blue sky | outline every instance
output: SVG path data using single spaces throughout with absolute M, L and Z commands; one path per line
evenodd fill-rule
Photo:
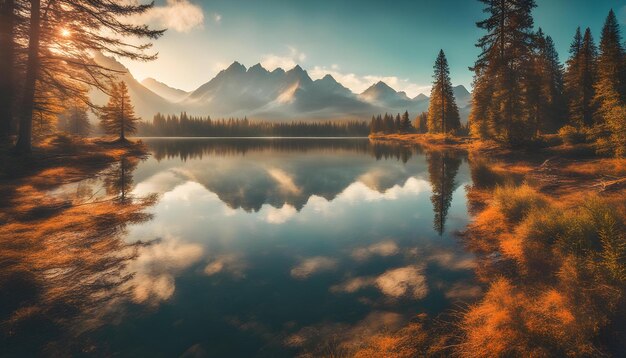
M 329 73 L 346 86 L 359 92 L 378 80 L 383 80 L 398 90 L 405 90 L 412 96 L 429 90 L 433 63 L 440 48 L 446 51 L 454 84 L 471 85 L 472 74 L 469 70 L 479 51 L 474 45 L 483 32 L 475 27 L 475 22 L 483 19 L 482 4 L 475 0 L 447 0 L 370 1 L 342 0 L 325 1 L 303 0 L 293 1 L 275 0 L 158 0 L 156 9 L 136 20 L 170 28 L 165 36 L 154 43 L 154 49 L 159 52 L 159 59 L 149 63 L 123 61 L 137 78 L 153 77 L 175 87 L 192 90 L 209 80 L 218 72 L 236 60 L 249 67 L 260 62 L 270 69 L 277 66 L 288 68 L 298 63 L 315 79 Z M 597 41 L 609 8 L 615 10 L 622 25 L 622 32 L 626 34 L 626 0 L 537 0 L 538 6 L 534 12 L 535 23 L 554 39 L 563 62 L 566 58 L 569 45 L 577 26 L 590 27 Z

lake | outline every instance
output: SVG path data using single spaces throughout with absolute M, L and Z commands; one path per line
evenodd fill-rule
M 152 155 L 143 160 L 123 159 L 93 179 L 63 186 L 50 193 L 57 198 L 73 201 L 95 202 L 113 199 L 122 207 L 142 202 L 147 216 L 133 216 L 106 232 L 121 239 L 120 252 L 133 252 L 117 261 L 116 284 L 107 278 L 107 287 L 88 297 L 97 297 L 92 305 L 59 322 L 73 329 L 26 327 L 24 342 L 39 342 L 57 347 L 72 339 L 74 355 L 251 357 L 256 356 L 292 356 L 330 347 L 336 342 L 353 342 L 379 331 L 398 328 L 420 315 L 444 315 L 482 294 L 474 278 L 475 259 L 465 251 L 457 234 L 469 221 L 465 186 L 472 183 L 466 153 L 449 151 L 434 151 L 372 142 L 368 139 L 279 139 L 143 138 Z M 93 282 L 99 282 L 112 265 L 98 264 L 103 268 Z M 73 309 L 70 302 L 60 310 Z

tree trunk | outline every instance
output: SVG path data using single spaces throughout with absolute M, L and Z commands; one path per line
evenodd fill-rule
M 39 60 L 40 24 L 40 0 L 31 0 L 31 11 L 29 35 L 28 57 L 23 99 L 20 116 L 20 120 L 19 137 L 16 146 L 17 151 L 21 153 L 30 153 L 32 149 L 32 116 L 34 104 L 34 99 L 39 67 Z
M 0 7 L 0 141 L 7 140 L 12 131 L 13 123 L 13 107 L 15 94 L 14 77 L 15 49 L 14 41 L 15 13 L 15 0 L 5 0 Z

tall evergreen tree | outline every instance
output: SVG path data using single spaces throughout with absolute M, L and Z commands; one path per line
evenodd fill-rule
M 535 65 L 535 81 L 528 87 L 532 89 L 533 101 L 532 106 L 534 110 L 533 121 L 535 133 L 544 132 L 554 132 L 560 128 L 565 122 L 567 114 L 566 102 L 564 96 L 564 70 L 559 58 L 553 42 L 550 36 L 545 37 L 540 27 L 536 35 L 535 44 L 536 48 Z
M 581 62 L 582 66 L 581 73 L 582 95 L 579 111 L 580 119 L 584 125 L 591 126 L 593 125 L 593 118 L 596 108 L 593 100 L 595 96 L 595 83 L 597 80 L 597 49 L 590 29 L 587 28 L 584 35 L 581 51 Z
M 478 27 L 488 32 L 476 44 L 482 51 L 472 69 L 475 73 L 473 104 L 470 119 L 473 133 L 482 137 L 494 138 L 514 144 L 522 141 L 533 135 L 529 125 L 528 88 L 533 78 L 533 58 L 534 40 L 532 10 L 536 5 L 534 0 L 479 0 L 486 5 L 484 11 L 489 14 L 488 18 L 477 23 Z
M 402 129 L 402 122 L 401 117 L 399 113 L 398 112 L 395 118 L 394 125 L 395 131 L 396 133 L 401 131 Z
M 564 81 L 565 91 L 568 108 L 569 119 L 570 123 L 580 126 L 583 124 L 582 115 L 580 115 L 580 103 L 583 96 L 582 81 L 582 55 L 583 40 L 580 28 L 578 26 L 573 40 L 570 46 L 569 52 L 570 56 L 566 63 L 567 65 L 564 77 Z
M 134 113 L 134 108 L 131 101 L 126 84 L 122 82 L 111 84 L 111 95 L 107 105 L 102 109 L 101 118 L 101 125 L 107 134 L 114 135 L 119 135 L 119 141 L 126 141 L 126 136 L 135 133 L 136 129 L 136 122 L 139 120 Z
M 594 86 L 595 92 L 594 103 L 597 109 L 595 117 L 596 124 L 600 126 L 609 137 L 606 143 L 607 149 L 619 156 L 624 156 L 626 152 L 626 79 L 625 53 L 622 42 L 619 26 L 614 12 L 611 10 L 608 15 L 602 31 L 597 62 L 597 81 Z
M 449 71 L 448 63 L 443 51 L 441 49 L 434 65 L 433 86 L 431 92 L 428 115 L 428 131 L 431 133 L 447 133 L 455 130 L 460 127 L 460 118 L 458 108 L 454 96 Z
M 405 111 L 402 116 L 401 121 L 401 126 L 400 131 L 404 133 L 407 133 L 411 131 L 412 127 L 412 126 L 408 111 Z
M 586 28 L 583 38 L 581 38 L 579 29 L 570 48 L 570 57 L 566 74 L 566 88 L 569 108 L 570 122 L 578 127 L 585 126 L 589 127 L 593 125 L 594 121 L 593 116 L 595 112 L 594 102 L 597 65 L 597 50 L 590 29 Z

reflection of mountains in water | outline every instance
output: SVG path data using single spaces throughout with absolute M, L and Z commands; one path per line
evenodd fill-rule
M 440 178 L 431 166 L 439 167 L 442 158 L 440 152 L 424 153 L 422 148 L 370 141 L 366 139 L 322 139 L 318 140 L 302 139 L 232 139 L 191 139 L 187 140 L 157 139 L 147 140 L 157 160 L 180 157 L 184 162 L 188 159 L 212 158 L 216 161 L 186 169 L 193 171 L 193 180 L 217 195 L 220 200 L 233 209 L 241 208 L 248 212 L 260 210 L 265 203 L 277 209 L 289 204 L 299 212 L 313 195 L 331 201 L 353 184 L 359 182 L 365 185 L 368 189 L 382 194 L 394 186 L 404 187 L 410 177 L 428 176 L 431 183 L 443 179 L 446 183 L 433 185 L 435 194 L 443 194 L 445 205 L 434 209 L 441 213 L 439 223 L 446 215 L 448 203 L 456 185 L 454 178 L 456 170 Z M 284 156 L 276 157 L 271 153 L 310 153 L 293 161 Z M 233 156 L 231 165 L 219 165 L 219 158 Z M 450 160 L 458 155 L 450 153 L 445 159 Z M 442 186 L 447 190 L 440 193 Z M 416 160 L 408 160 L 415 156 Z
M 419 147 L 410 147 L 378 142 L 372 142 L 365 138 L 353 139 L 316 138 L 189 138 L 182 140 L 161 138 L 144 139 L 149 145 L 155 158 L 159 161 L 166 158 L 180 158 L 184 161 L 191 159 L 200 159 L 204 156 L 238 156 L 253 152 L 307 152 L 311 151 L 326 152 L 334 152 L 345 151 L 372 155 L 377 159 L 386 159 L 395 158 L 406 163 L 414 153 L 421 154 L 423 150 Z

